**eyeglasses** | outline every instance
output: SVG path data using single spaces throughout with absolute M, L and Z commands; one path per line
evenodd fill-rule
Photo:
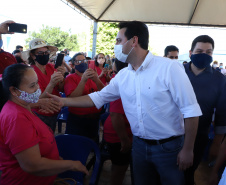
M 104 59 L 104 57 L 98 57 L 98 59 Z
M 49 55 L 50 53 L 50 51 L 48 50 L 44 52 L 43 51 L 39 51 L 36 55 Z
M 78 64 L 87 62 L 87 60 L 83 59 L 85 60 L 75 60 L 75 63 Z

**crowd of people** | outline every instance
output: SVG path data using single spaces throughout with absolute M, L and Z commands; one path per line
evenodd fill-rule
M 54 136 L 58 115 L 62 107 L 68 107 L 68 114 L 65 133 L 85 136 L 99 143 L 99 135 L 101 115 L 106 112 L 105 106 L 109 104 L 109 114 L 103 123 L 103 138 L 106 142 L 112 163 L 110 185 L 118 185 L 122 184 L 128 165 L 132 166 L 132 183 L 136 185 L 195 185 L 194 174 L 203 158 L 209 141 L 208 137 L 210 126 L 214 126 L 214 139 L 209 151 L 212 160 L 217 160 L 209 180 L 210 185 L 218 184 L 226 161 L 226 143 L 224 135 L 226 134 L 226 76 L 226 70 L 221 62 L 218 67 L 218 62 L 213 60 L 214 40 L 208 35 L 197 36 L 191 43 L 189 54 L 191 61 L 178 62 L 179 50 L 176 46 L 170 45 L 165 48 L 163 57 L 153 55 L 148 49 L 149 35 L 147 26 L 143 22 L 134 21 L 120 23 L 114 50 L 114 58 L 99 52 L 92 60 L 82 52 L 76 53 L 72 58 L 69 54 L 69 50 L 58 51 L 57 47 L 48 45 L 43 39 L 37 38 L 30 41 L 28 50 L 24 50 L 19 44 L 11 54 L 1 49 L 0 54 L 0 93 L 1 97 L 0 130 L 0 168 L 2 172 L 0 184 L 53 184 L 57 174 L 69 170 L 80 171 L 88 175 L 87 168 L 79 162 L 60 159 Z M 0 34 L 8 34 L 8 25 L 14 21 L 7 21 L 0 24 Z M 54 67 L 58 54 L 64 54 L 62 65 Z M 0 37 L 0 49 L 4 44 Z

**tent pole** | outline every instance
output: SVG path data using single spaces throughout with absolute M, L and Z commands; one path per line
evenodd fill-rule
M 93 35 L 93 39 L 92 54 L 92 58 L 94 58 L 96 53 L 96 49 L 97 37 L 97 29 L 98 25 L 97 21 L 94 21 Z

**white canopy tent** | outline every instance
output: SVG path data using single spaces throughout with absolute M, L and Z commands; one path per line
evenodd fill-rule
M 78 9 L 88 17 L 94 21 L 94 36 L 93 55 L 95 52 L 95 47 L 97 27 L 97 22 L 114 22 L 131 21 L 135 20 L 150 24 L 172 24 L 176 25 L 199 26 L 226 27 L 226 0 L 66 0 L 67 3 Z

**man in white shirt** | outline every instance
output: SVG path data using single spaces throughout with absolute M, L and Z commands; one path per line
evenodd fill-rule
M 148 45 L 149 35 L 148 28 L 144 23 L 136 21 L 120 23 L 114 51 L 116 58 L 123 62 L 129 63 L 128 67 L 121 70 L 110 82 L 111 83 L 100 91 L 82 97 L 61 99 L 51 95 L 48 96 L 53 97 L 63 105 L 67 106 L 84 107 L 90 107 L 95 106 L 100 109 L 105 103 L 113 101 L 121 97 L 124 110 L 130 124 L 133 135 L 133 147 L 132 151 L 134 175 L 134 185 L 157 185 L 160 181 L 162 185 L 180 185 L 184 184 L 184 175 L 183 171 L 192 165 L 193 161 L 193 148 L 197 130 L 198 122 L 198 117 L 202 114 L 190 82 L 182 66 L 176 61 L 165 58 L 152 55 L 148 50 Z
M 69 50 L 65 49 L 64 50 L 64 56 L 65 54 L 64 58 L 65 62 L 69 65 L 69 60 L 71 60 L 71 57 L 69 55 Z

